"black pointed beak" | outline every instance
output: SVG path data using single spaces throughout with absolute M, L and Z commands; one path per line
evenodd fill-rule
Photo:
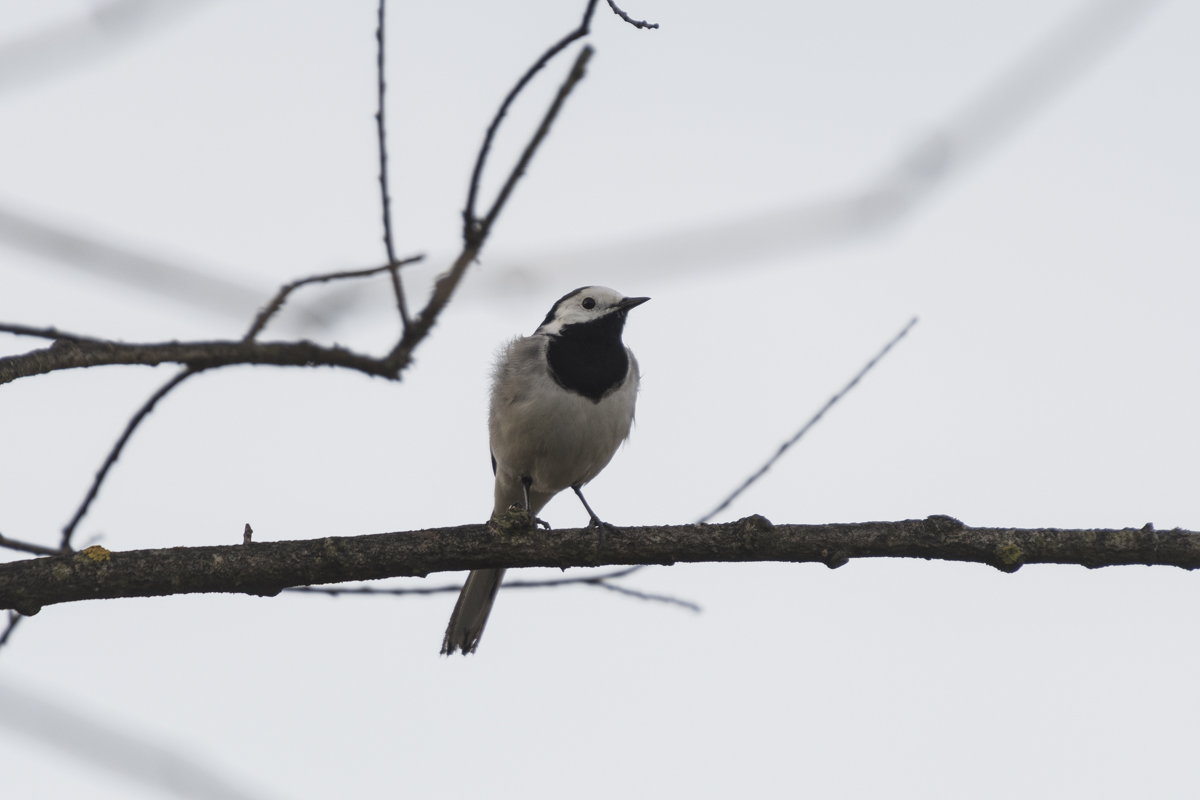
M 646 297 L 627 297 L 618 302 L 616 306 L 618 311 L 625 312 L 650 300 L 652 298 Z

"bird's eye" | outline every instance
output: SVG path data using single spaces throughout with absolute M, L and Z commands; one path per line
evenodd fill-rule
M 593 309 L 596 305 L 596 301 L 590 297 L 585 297 L 581 303 L 582 307 L 589 310 Z

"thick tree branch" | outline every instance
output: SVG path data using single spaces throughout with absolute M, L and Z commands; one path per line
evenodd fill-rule
M 587 529 L 544 531 L 519 527 L 498 532 L 485 524 L 408 532 L 228 546 L 112 552 L 95 546 L 69 556 L 38 558 L 0 565 L 0 606 L 28 615 L 47 605 L 80 600 L 216 592 L 273 596 L 288 587 L 367 580 L 494 567 L 589 567 L 605 565 L 751 561 L 820 562 L 836 569 L 852 558 L 899 557 L 978 562 L 1010 573 L 1029 563 L 1080 564 L 1089 568 L 1118 565 L 1170 565 L 1192 570 L 1200 566 L 1200 534 L 1183 530 L 1157 531 L 1148 525 L 1141 529 L 1099 530 L 972 528 L 946 516 L 894 522 L 775 526 L 759 515 L 728 523 L 618 528 L 607 533 L 602 550 L 596 533 Z

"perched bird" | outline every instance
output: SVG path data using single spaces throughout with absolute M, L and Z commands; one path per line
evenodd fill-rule
M 593 286 L 577 289 L 557 301 L 532 336 L 515 338 L 500 352 L 493 374 L 489 414 L 490 449 L 495 480 L 493 520 L 515 505 L 535 516 L 557 493 L 571 487 L 589 513 L 591 527 L 604 526 L 583 497 L 580 488 L 598 475 L 628 436 L 633 420 L 639 380 L 638 363 L 621 338 L 628 311 L 650 299 L 645 297 L 627 298 L 609 288 Z M 504 569 L 472 570 L 454 608 L 442 645 L 442 654 L 475 652 L 503 576 Z

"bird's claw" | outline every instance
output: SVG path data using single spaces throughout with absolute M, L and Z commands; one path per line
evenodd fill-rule
M 547 530 L 551 529 L 550 524 L 542 519 L 532 515 L 525 507 L 517 503 L 513 503 L 509 509 L 509 513 L 524 519 L 528 519 L 530 526 L 540 526 Z
M 533 515 L 522 505 L 514 502 L 502 515 L 492 518 L 489 522 L 489 527 L 500 533 L 513 533 L 526 530 L 540 526 L 547 530 L 551 529 L 550 525 L 545 521 Z
M 586 529 L 596 531 L 597 535 L 597 550 L 602 550 L 606 542 L 606 532 L 616 532 L 616 527 L 609 523 L 604 522 L 593 515 L 589 521 Z

